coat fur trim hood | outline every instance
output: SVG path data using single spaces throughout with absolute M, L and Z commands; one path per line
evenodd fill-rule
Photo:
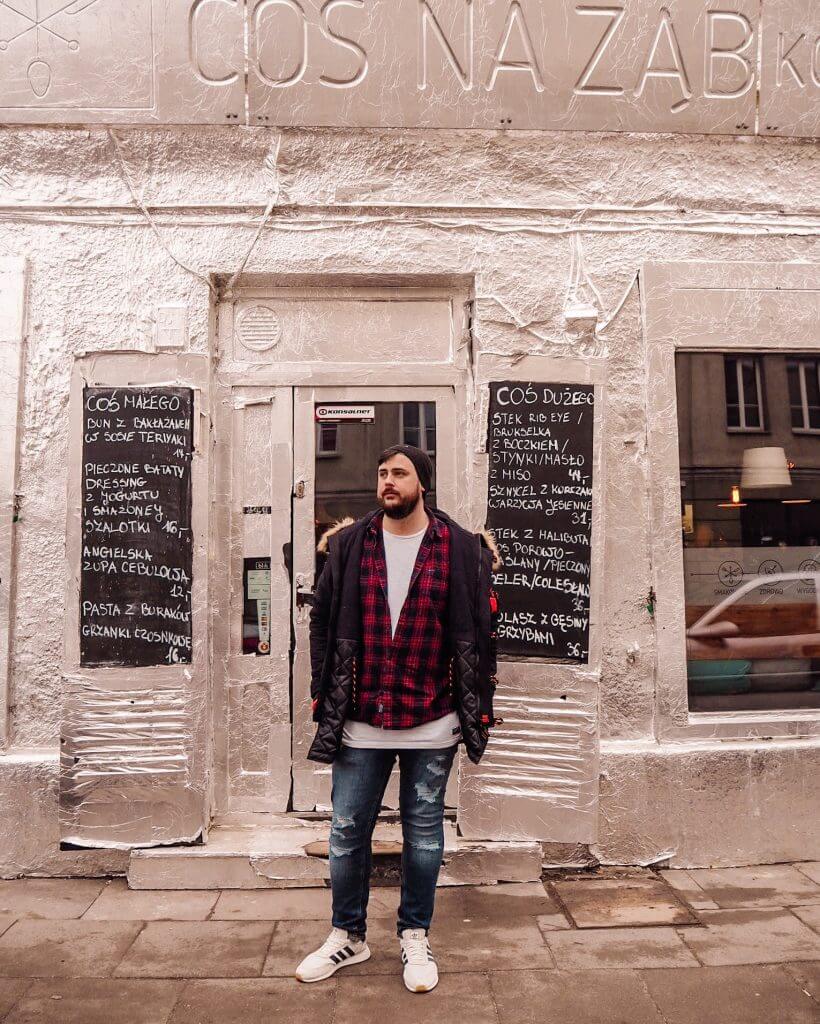
M 503 563 L 503 559 L 498 548 L 497 543 L 492 533 L 485 528 L 480 531 L 481 537 L 488 548 L 492 553 L 493 557 L 492 568 L 496 571 Z
M 355 520 L 348 516 L 336 521 L 324 531 L 317 545 L 317 551 L 324 554 L 328 551 L 329 538 L 346 528 L 354 524 Z M 504 563 L 494 537 L 488 529 L 482 529 L 479 534 L 487 548 L 492 552 L 493 558 L 492 566 L 495 571 Z
M 323 533 L 317 545 L 317 551 L 324 554 L 328 552 L 328 546 L 329 538 L 339 532 L 343 529 L 354 524 L 355 520 L 348 516 L 336 521 Z

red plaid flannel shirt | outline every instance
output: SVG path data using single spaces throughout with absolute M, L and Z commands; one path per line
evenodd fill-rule
M 410 728 L 442 717 L 454 709 L 450 683 L 446 639 L 447 604 L 449 585 L 450 530 L 432 515 L 418 552 L 405 600 L 393 638 L 387 595 L 387 575 L 382 530 L 383 513 L 371 520 L 364 540 L 360 572 L 362 612 L 362 651 L 355 665 L 353 703 L 349 718 L 389 729 Z

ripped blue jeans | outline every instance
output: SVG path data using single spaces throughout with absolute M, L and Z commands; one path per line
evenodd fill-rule
M 433 913 L 436 885 L 444 849 L 443 821 L 445 790 L 457 746 L 438 749 L 366 749 L 341 746 L 332 766 L 332 801 L 333 813 L 329 849 L 333 909 L 332 925 L 356 936 L 365 937 L 371 866 L 371 839 L 390 774 L 397 755 L 400 769 L 400 811 L 403 835 L 401 900 L 398 913 L 397 933 L 407 928 L 429 929 Z

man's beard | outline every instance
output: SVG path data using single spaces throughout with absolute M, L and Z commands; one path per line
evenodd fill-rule
M 420 487 L 415 496 L 400 500 L 397 504 L 387 505 L 382 497 L 378 497 L 378 504 L 384 510 L 386 517 L 396 520 L 400 520 L 406 518 L 413 513 L 419 503 L 422 499 L 422 492 Z

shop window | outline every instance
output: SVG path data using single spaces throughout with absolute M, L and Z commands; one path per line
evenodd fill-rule
M 760 358 L 753 356 L 724 356 L 724 369 L 726 400 L 726 425 L 729 430 L 750 431 L 760 431 L 765 430 L 763 402 L 763 372 Z
M 792 431 L 805 432 L 820 431 L 820 360 L 804 359 L 787 361 L 787 368 Z
M 691 711 L 713 711 L 820 708 L 820 431 L 796 433 L 796 409 L 802 423 L 811 422 L 811 391 L 794 387 L 817 372 L 816 361 L 778 353 L 728 358 L 711 352 L 678 352 L 676 363 L 689 706 Z M 762 381 L 766 379 L 767 436 L 756 441 L 741 432 L 749 414 L 738 412 L 738 431 L 720 429 L 721 361 L 723 365 L 728 413 L 731 379 L 737 383 L 737 410 L 743 410 L 751 393 L 763 424 Z
M 401 403 L 401 427 L 402 443 L 409 444 L 424 450 L 431 456 L 435 454 L 436 446 L 436 427 L 435 406 L 434 402 Z
M 321 422 L 317 424 L 317 443 L 316 447 L 317 455 L 322 457 L 335 456 L 339 454 L 339 424 L 330 422 Z

